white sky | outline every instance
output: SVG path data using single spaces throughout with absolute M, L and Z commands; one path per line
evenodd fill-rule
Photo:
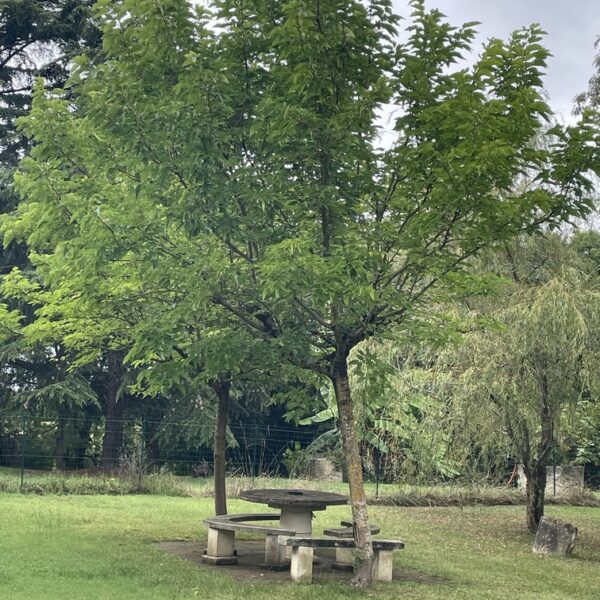
M 544 44 L 553 54 L 548 63 L 546 89 L 550 96 L 550 104 L 559 117 L 569 121 L 574 96 L 587 88 L 587 84 L 593 72 L 594 42 L 600 34 L 600 0 L 426 0 L 426 7 L 440 9 L 454 26 L 469 21 L 478 21 L 482 23 L 478 28 L 480 35 L 474 48 L 478 54 L 482 42 L 491 37 L 506 38 L 512 31 L 535 22 L 540 24 L 547 34 Z M 394 0 L 395 11 L 402 16 L 408 16 L 410 12 L 406 0 Z

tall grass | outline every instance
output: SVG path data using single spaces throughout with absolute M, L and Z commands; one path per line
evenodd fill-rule
M 213 482 L 211 477 L 197 478 L 176 476 L 166 471 L 148 474 L 136 469 L 121 469 L 114 473 L 74 474 L 55 472 L 26 472 L 21 488 L 19 470 L 0 470 L 0 492 L 70 495 L 132 495 L 141 494 L 180 497 L 211 497 L 215 494 Z M 483 485 L 458 485 L 454 484 L 433 486 L 386 484 L 379 486 L 376 494 L 376 486 L 370 483 L 366 485 L 369 504 L 385 506 L 420 507 L 507 506 L 525 504 L 525 495 L 515 488 Z M 347 494 L 347 484 L 339 482 L 278 478 L 263 476 L 253 477 L 229 476 L 226 482 L 227 496 L 233 499 L 238 498 L 242 490 L 257 488 L 290 488 L 323 490 Z M 556 496 L 546 495 L 547 505 L 562 505 L 600 507 L 600 493 L 587 490 L 580 493 Z
M 526 497 L 524 493 L 516 488 L 479 485 L 474 486 L 441 485 L 428 487 L 422 486 L 404 486 L 396 492 L 383 494 L 377 498 L 371 497 L 369 501 L 371 505 L 413 507 L 436 507 L 491 506 L 508 506 L 525 505 Z M 546 505 L 562 505 L 596 507 L 600 507 L 600 494 L 587 490 L 577 493 L 563 494 L 555 496 L 546 494 Z
M 0 492 L 35 494 L 42 495 L 122 495 L 145 494 L 181 497 L 189 497 L 202 495 L 194 487 L 187 484 L 179 478 L 169 473 L 160 473 L 144 475 L 141 479 L 124 477 L 118 474 L 78 475 L 73 475 L 56 472 L 48 473 L 27 473 L 21 486 L 20 477 L 12 474 L 0 474 Z

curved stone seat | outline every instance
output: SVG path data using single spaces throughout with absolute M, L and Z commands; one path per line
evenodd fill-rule
M 251 523 L 257 521 L 279 521 L 280 514 L 252 513 L 221 515 L 202 520 L 208 527 L 208 541 L 206 554 L 202 558 L 203 562 L 219 565 L 226 564 L 237 564 L 238 560 L 235 554 L 235 532 L 239 531 L 262 534 L 266 535 L 265 552 L 265 568 L 277 569 L 285 567 L 285 560 L 282 554 L 282 550 L 277 539 L 279 535 L 295 535 L 295 530 L 269 525 L 259 525 Z
M 218 530 L 239 531 L 277 535 L 294 535 L 296 531 L 279 527 L 251 524 L 252 521 L 279 521 L 280 514 L 263 514 L 265 513 L 255 514 L 249 513 L 247 514 L 241 514 L 223 515 L 209 518 L 202 521 L 209 526 Z

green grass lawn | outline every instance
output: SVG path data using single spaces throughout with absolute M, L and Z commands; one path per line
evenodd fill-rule
M 343 584 L 315 584 L 308 586 L 285 584 L 240 584 L 214 568 L 202 567 L 163 552 L 151 543 L 160 540 L 205 540 L 206 532 L 200 520 L 212 512 L 212 499 L 154 496 L 47 496 L 0 494 L 0 596 L 1 600 L 176 599 L 262 599 L 275 598 L 332 599 L 372 597 L 386 599 L 513 599 L 597 600 L 600 587 L 600 509 L 549 507 L 548 514 L 572 521 L 581 529 L 574 558 L 564 560 L 535 556 L 530 551 L 532 537 L 523 529 L 523 507 L 479 508 L 415 508 L 373 507 L 372 512 L 386 537 L 400 537 L 406 541 L 408 549 L 396 555 L 396 565 L 427 579 L 439 578 L 439 582 L 402 581 L 374 586 L 368 593 L 352 591 Z M 317 514 L 315 530 L 338 523 L 348 512 L 348 507 L 336 507 Z M 241 501 L 231 501 L 231 512 L 249 512 L 260 508 Z

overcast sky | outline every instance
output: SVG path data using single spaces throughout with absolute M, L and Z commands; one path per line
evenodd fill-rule
M 489 37 L 505 38 L 514 30 L 534 22 L 539 23 L 548 34 L 544 44 L 554 55 L 549 59 L 545 89 L 550 93 L 550 102 L 556 113 L 566 119 L 570 116 L 574 96 L 587 88 L 587 83 L 593 72 L 594 42 L 600 34 L 600 0 L 425 0 L 428 8 L 438 8 L 448 17 L 451 24 L 458 25 L 468 21 L 478 21 L 482 23 L 478 28 L 480 35 L 477 48 Z M 407 0 L 394 0 L 396 11 L 403 16 L 408 16 Z
M 479 21 L 479 36 L 474 46 L 477 55 L 483 42 L 491 37 L 507 38 L 512 31 L 535 22 L 540 24 L 547 33 L 544 44 L 554 55 L 549 59 L 546 81 L 546 90 L 550 96 L 550 102 L 557 115 L 567 120 L 571 117 L 574 96 L 588 88 L 587 84 L 593 72 L 594 44 L 600 33 L 600 0 L 426 0 L 426 8 L 438 8 L 446 15 L 451 24 L 458 25 L 468 21 Z M 395 11 L 403 17 L 411 15 L 407 0 L 393 0 Z M 204 0 L 191 0 L 195 3 L 200 3 Z

